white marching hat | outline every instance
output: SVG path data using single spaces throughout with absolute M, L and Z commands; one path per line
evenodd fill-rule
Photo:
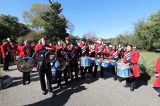
M 10 38 L 7 38 L 8 42 L 11 42 Z

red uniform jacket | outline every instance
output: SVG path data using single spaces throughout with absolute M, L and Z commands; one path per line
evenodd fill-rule
M 17 51 L 19 55 L 19 58 L 21 54 L 22 55 L 20 51 L 21 51 L 22 45 L 18 44 L 17 45 Z
M 157 60 L 156 65 L 156 74 L 160 74 L 160 56 Z M 155 80 L 153 87 L 158 88 L 160 88 L 160 75 L 156 78 L 156 82 Z
M 37 44 L 35 47 L 35 52 L 38 52 L 44 49 L 43 45 L 41 44 Z M 50 47 L 52 46 L 46 45 L 44 46 L 49 48 L 47 49 L 51 52 L 55 51 L 54 50 L 54 48 Z
M 117 51 L 111 50 L 109 53 L 108 58 L 110 59 L 115 58 L 119 58 L 120 51 L 118 49 Z
M 11 45 L 12 53 L 15 54 L 16 52 L 16 45 L 14 44 L 9 44 Z
M 28 56 L 27 51 L 31 52 L 30 53 L 30 57 L 33 53 L 33 49 L 29 46 L 28 47 L 24 46 L 19 46 L 18 50 L 19 48 L 19 59 L 24 58 L 22 57 Z
M 132 73 L 135 78 L 140 77 L 140 73 L 138 67 L 139 56 L 139 52 L 135 50 L 134 49 L 131 53 L 131 57 L 130 61 L 133 66 L 132 67 Z M 124 62 L 128 61 L 127 60 L 125 55 L 129 52 L 125 51 L 127 52 L 124 52 Z
M 103 45 L 97 44 L 96 43 L 95 50 L 95 54 L 98 55 L 102 55 L 102 57 L 100 58 L 104 59 L 104 57 L 107 51 L 106 46 L 102 44 Z M 101 49 L 100 50 L 100 48 L 101 48 Z
M 7 52 L 11 52 L 11 48 L 10 44 L 6 45 L 8 44 L 3 44 L 1 47 L 2 56 L 3 60 L 6 56 Z M 8 48 L 8 49 L 7 50 L 7 48 Z
M 1 49 L 1 44 L 0 47 L 0 56 L 2 54 Z
M 78 52 L 79 50 L 80 57 L 83 56 L 89 56 L 89 46 L 88 45 L 84 45 L 80 44 L 78 48 Z M 83 51 L 84 51 L 84 52 L 83 53 Z
M 57 44 L 55 48 L 56 49 L 56 53 L 61 47 L 62 49 L 62 46 Z
M 38 52 L 44 49 L 42 45 L 41 44 L 37 44 L 35 47 L 35 52 Z

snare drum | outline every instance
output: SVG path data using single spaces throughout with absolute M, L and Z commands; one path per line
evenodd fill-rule
M 85 67 L 89 67 L 91 64 L 90 58 L 88 57 L 81 57 L 80 62 L 81 62 L 81 66 Z
M 120 65 L 122 66 L 117 66 L 117 76 L 121 77 L 122 78 L 128 78 L 132 75 L 131 72 L 130 67 L 128 66 Z
M 109 67 L 109 65 L 110 65 L 108 60 L 104 60 L 101 62 L 101 66 L 107 68 L 105 67 Z
M 102 60 L 98 59 L 96 61 L 95 59 L 95 63 L 97 66 L 101 66 Z
M 111 60 L 109 61 L 111 66 L 115 66 L 116 65 L 116 61 L 115 60 Z
M 120 61 L 116 63 L 118 67 L 119 66 L 126 64 L 125 63 L 121 61 Z
M 52 79 L 53 81 L 56 77 L 56 70 L 55 65 L 52 65 L 51 71 L 52 73 Z
M 95 58 L 91 57 L 93 58 L 90 58 L 91 64 L 92 65 L 96 64 L 95 63 Z
M 57 68 L 61 66 L 60 61 L 56 60 L 54 64 L 54 67 Z

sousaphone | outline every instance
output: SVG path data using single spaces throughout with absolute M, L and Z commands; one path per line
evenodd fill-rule
M 34 67 L 35 62 L 33 58 L 29 57 L 25 57 L 21 59 L 17 62 L 17 69 L 21 72 L 31 72 Z

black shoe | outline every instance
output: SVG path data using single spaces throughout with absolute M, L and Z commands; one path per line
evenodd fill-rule
M 104 78 L 104 76 L 101 76 L 101 78 Z
M 42 94 L 45 95 L 48 93 L 46 89 L 45 91 L 42 91 Z
M 26 82 L 22 80 L 22 84 L 25 85 L 26 85 Z
M 26 85 L 26 83 L 24 82 L 21 83 L 24 85 Z
M 93 78 L 96 78 L 96 75 L 93 75 Z
M 58 87 L 61 89 L 64 87 L 61 85 Z
M 3 71 L 9 71 L 9 69 L 3 69 Z
M 79 82 L 79 78 L 75 78 L 77 79 L 75 80 Z
M 26 84 L 30 84 L 30 81 L 26 81 Z
M 160 94 L 157 96 L 160 97 Z
M 126 88 L 130 86 L 127 84 L 126 84 L 122 87 L 126 87 Z
M 113 77 L 113 80 L 116 81 L 117 79 L 117 77 Z
M 134 89 L 135 88 L 130 88 L 130 92 L 131 90 L 133 93 Z
M 119 78 L 118 81 L 121 82 L 124 80 L 121 78 Z
M 66 81 L 65 83 L 66 85 L 70 84 L 69 81 Z
M 84 79 L 85 81 L 85 77 L 81 77 L 83 81 Z
M 72 83 L 74 80 L 74 78 L 72 76 L 71 79 Z

